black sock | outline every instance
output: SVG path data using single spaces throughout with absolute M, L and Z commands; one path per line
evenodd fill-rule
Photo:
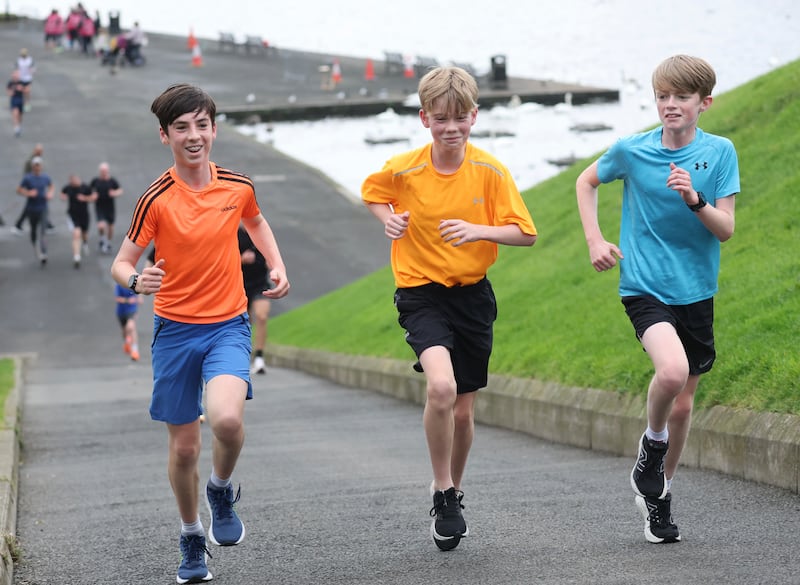
M 263 351 L 261 350 L 256 350 L 255 353 L 255 357 L 263 357 Z

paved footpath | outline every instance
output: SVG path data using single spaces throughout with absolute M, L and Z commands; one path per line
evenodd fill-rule
M 247 526 L 247 539 L 236 548 L 213 548 L 210 566 L 217 584 L 385 584 L 635 584 L 658 581 L 680 584 L 724 583 L 733 585 L 800 583 L 796 538 L 800 501 L 793 493 L 707 472 L 683 469 L 676 481 L 674 511 L 685 541 L 664 547 L 645 543 L 628 482 L 630 460 L 548 443 L 502 429 L 479 426 L 466 481 L 465 511 L 473 535 L 452 553 L 440 553 L 429 540 L 429 470 L 419 407 L 370 392 L 336 385 L 291 370 L 274 369 L 254 380 L 256 396 L 246 409 L 247 439 L 235 479 L 242 484 L 241 514 Z M 78 272 L 71 267 L 68 237 L 56 202 L 57 232 L 51 236 L 50 263 L 40 270 L 27 241 L 0 227 L 0 354 L 29 354 L 20 395 L 22 406 L 17 532 L 22 557 L 13 577 L 17 585 L 136 583 L 175 583 L 179 523 L 166 475 L 166 434 L 162 426 L 149 420 L 150 367 L 129 362 L 121 352 L 107 257 L 93 255 Z M 101 160 L 108 160 L 126 191 L 119 205 L 118 235 L 123 233 L 135 198 L 170 162 L 168 151 L 159 144 L 149 101 L 172 81 L 194 80 L 212 91 L 231 92 L 230 64 L 207 57 L 203 69 L 189 69 L 184 42 L 152 40 L 147 67 L 111 75 L 94 61 L 73 55 L 41 55 L 39 30 L 0 29 L 0 55 L 9 62 L 21 46 L 29 47 L 39 64 L 23 138 L 12 139 L 10 121 L 0 121 L 0 178 L 7 187 L 0 196 L 0 210 L 7 221 L 15 216 L 13 189 L 33 142 L 44 142 L 46 167 L 60 187 L 73 169 L 90 179 Z M 285 311 L 385 264 L 386 244 L 363 209 L 340 195 L 334 185 L 314 171 L 221 125 L 213 160 L 266 178 L 256 189 L 287 257 L 294 290 L 275 310 Z M 145 348 L 149 343 L 148 302 L 138 320 Z M 201 475 L 208 474 L 210 437 L 206 429 Z

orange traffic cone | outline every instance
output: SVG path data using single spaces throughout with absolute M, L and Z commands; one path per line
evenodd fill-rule
M 369 82 L 370 81 L 374 81 L 375 79 L 374 65 L 372 59 L 367 59 L 365 69 L 365 80 Z
M 203 62 L 201 50 L 199 44 L 196 43 L 192 49 L 192 58 L 191 65 L 194 67 L 203 67 Z
M 342 76 L 340 64 L 338 59 L 334 59 L 331 72 L 331 82 L 334 87 L 339 84 L 342 80 Z
M 409 55 L 405 55 L 403 59 L 404 63 L 404 78 L 411 78 L 415 77 L 414 64 L 414 59 Z
M 188 36 L 187 45 L 188 49 L 193 50 L 198 44 L 193 32 L 193 29 L 190 29 L 189 38 Z

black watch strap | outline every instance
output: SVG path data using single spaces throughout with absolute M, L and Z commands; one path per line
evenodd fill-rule
M 128 284 L 128 288 L 134 292 L 136 292 L 136 287 L 138 283 L 139 276 L 138 272 L 137 274 L 133 274 L 129 279 Z
M 695 212 L 695 213 L 707 205 L 707 202 L 704 197 L 702 192 L 697 192 L 698 198 L 698 203 L 691 205 L 687 205 L 691 211 Z

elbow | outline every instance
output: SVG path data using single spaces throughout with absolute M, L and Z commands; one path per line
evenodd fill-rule
M 528 235 L 526 234 L 523 241 L 523 246 L 531 247 L 532 246 L 536 243 L 537 239 L 537 235 Z

